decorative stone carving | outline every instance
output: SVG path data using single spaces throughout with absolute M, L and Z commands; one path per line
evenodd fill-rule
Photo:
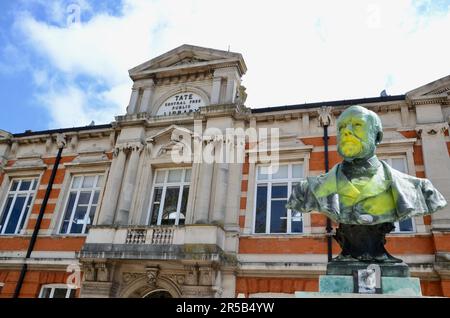
M 419 125 L 415 128 L 419 136 L 421 136 L 424 132 L 428 135 L 436 135 L 439 133 L 443 135 L 449 130 L 449 125 L 446 123 L 435 123 L 437 124 Z
M 199 269 L 199 285 L 208 286 L 212 285 L 213 283 L 213 270 L 211 266 L 200 266 Z
M 146 274 L 144 273 L 140 273 L 124 272 L 122 275 L 122 281 L 126 284 L 128 284 L 144 276 Z
M 318 116 L 318 118 L 320 126 L 330 126 L 332 121 L 332 107 L 330 106 L 322 106 L 318 111 L 319 118 Z
M 97 272 L 96 279 L 97 277 L 97 281 L 105 282 L 109 281 L 110 268 L 107 268 L 110 266 L 107 266 L 106 262 L 102 262 L 100 263 L 96 263 L 95 266 Z
M 185 285 L 191 285 L 195 286 L 198 285 L 199 277 L 199 270 L 198 265 L 185 265 L 184 267 L 186 271 L 185 278 Z
M 95 281 L 96 279 L 94 263 L 93 262 L 89 262 L 87 263 L 83 263 L 84 280 L 87 281 Z
M 153 267 L 146 267 L 146 275 L 148 279 L 148 284 L 153 287 L 157 285 L 157 281 L 159 274 L 160 270 L 159 266 L 155 266 Z
M 56 138 L 56 142 L 57 146 L 59 149 L 65 147 L 66 143 L 66 139 L 65 134 L 57 134 Z

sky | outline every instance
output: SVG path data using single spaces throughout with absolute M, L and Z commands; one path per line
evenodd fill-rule
M 132 82 L 128 75 L 129 69 L 183 44 L 189 44 L 242 53 L 248 68 L 242 82 L 248 95 L 246 106 L 255 108 L 378 96 L 385 89 L 388 95 L 402 94 L 450 74 L 450 0 L 343 1 L 231 0 L 110 0 L 106 1 L 82 0 L 0 0 L 0 129 L 14 133 L 89 125 L 93 120 L 97 125 L 113 122 L 114 116 L 124 114 L 130 97 Z

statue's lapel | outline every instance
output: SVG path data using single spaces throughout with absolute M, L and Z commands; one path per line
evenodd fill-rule
M 374 197 L 386 191 L 391 186 L 392 182 L 386 175 L 385 177 L 384 168 L 382 164 L 378 169 L 376 174 L 371 178 L 361 191 L 361 192 L 356 199 L 354 203 L 357 203 L 371 197 Z
M 337 174 L 337 191 L 339 195 L 340 199 L 341 202 L 346 206 L 351 206 L 356 200 L 360 194 L 360 192 L 348 179 L 344 174 L 341 169 L 338 169 Z

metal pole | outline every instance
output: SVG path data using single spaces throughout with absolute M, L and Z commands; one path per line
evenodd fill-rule
M 327 245 L 328 258 L 328 262 L 331 262 L 332 258 L 332 226 L 330 218 L 327 217 L 326 225 Z M 324 141 L 325 162 L 325 172 L 328 173 L 329 169 L 328 145 L 328 125 L 323 125 L 324 131 L 323 137 Z

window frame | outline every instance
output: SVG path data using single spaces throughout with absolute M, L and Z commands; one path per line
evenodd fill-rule
M 71 174 L 71 179 L 65 195 L 63 207 L 56 233 L 57 235 L 72 236 L 85 236 L 88 234 L 87 229 L 88 225 L 92 225 L 99 210 L 100 204 L 101 206 L 102 192 L 104 187 L 105 179 L 105 172 L 90 172 L 85 174 L 81 173 L 77 173 Z M 71 222 L 66 231 L 63 234 L 62 229 L 63 225 L 67 207 L 68 207 L 71 192 L 75 191 L 77 192 L 70 218 L 71 221 L 75 214 L 76 209 L 79 201 L 80 192 L 88 190 L 81 188 L 75 189 L 72 188 L 75 177 L 82 177 L 81 186 L 86 176 L 95 176 L 95 182 L 94 180 L 95 187 L 91 188 L 91 196 L 89 200 L 85 217 L 88 215 L 92 205 L 93 198 L 95 194 L 95 191 L 99 191 L 98 200 L 95 212 L 90 224 L 84 223 L 83 228 L 81 233 L 69 233 L 72 226 Z M 100 182 L 100 184 L 98 180 L 100 176 L 102 179 Z
M 279 200 L 280 201 L 285 199 L 278 198 L 272 199 L 272 188 L 273 184 L 287 184 L 287 199 L 288 201 L 292 192 L 293 183 L 297 183 L 305 179 L 305 163 L 302 161 L 297 161 L 293 162 L 285 162 L 279 163 L 279 166 L 288 165 L 288 177 L 281 179 L 272 179 L 272 173 L 268 174 L 268 178 L 263 180 L 258 179 L 259 167 L 271 167 L 267 164 L 255 164 L 255 176 L 253 212 L 252 233 L 254 235 L 300 235 L 305 233 L 305 226 L 303 213 L 301 213 L 301 232 L 292 232 L 292 210 L 287 208 L 286 223 L 286 232 L 271 232 L 270 229 L 272 215 L 271 206 L 271 202 Z M 263 233 L 256 232 L 256 220 L 257 222 L 256 214 L 257 210 L 258 186 L 264 183 L 267 187 L 266 210 L 266 231 Z M 293 165 L 301 165 L 302 177 L 298 178 L 292 178 Z
M 76 298 L 76 288 L 73 288 L 66 284 L 44 284 L 46 285 L 42 285 L 39 293 L 38 298 L 52 298 L 53 300 L 54 293 L 56 289 L 67 289 L 66 293 L 66 297 L 63 298 L 70 298 L 71 291 L 74 290 L 75 292 L 74 297 L 72 298 Z M 44 292 L 44 288 L 45 289 L 51 289 L 51 291 L 49 297 L 42 297 Z
M 162 214 L 164 206 L 165 199 L 166 191 L 168 187 L 179 187 L 177 206 L 177 213 L 175 221 L 176 223 L 168 226 L 180 226 L 179 222 L 180 218 L 182 199 L 184 187 L 187 186 L 189 187 L 187 202 L 189 202 L 189 196 L 191 195 L 192 181 L 192 173 L 193 167 L 177 167 L 175 168 L 158 168 L 154 169 L 153 174 L 153 180 L 148 209 L 147 210 L 147 215 L 145 224 L 148 226 L 167 226 L 162 224 L 161 225 L 162 218 Z M 151 222 L 153 212 L 154 200 L 155 188 L 162 187 L 161 199 L 158 211 L 158 216 L 156 224 L 150 224 Z M 173 182 L 168 182 L 169 170 L 182 170 L 182 174 L 181 181 Z M 159 171 L 165 171 L 164 182 L 162 183 L 157 183 L 156 180 Z M 188 182 L 185 181 L 186 173 L 187 170 L 191 170 L 190 181 Z M 185 214 L 185 221 L 187 216 Z
M 1 206 L 0 215 L 0 222 L 3 217 L 5 212 L 7 215 L 3 226 L 0 230 L 0 236 L 16 235 L 20 235 L 23 230 L 26 229 L 28 222 L 37 194 L 40 183 L 40 178 L 37 176 L 14 176 L 9 179 L 9 183 L 7 187 L 5 195 Z M 14 233 L 4 233 L 7 227 L 7 225 L 11 216 L 11 213 L 16 201 L 17 197 L 22 194 L 26 194 L 25 204 L 23 206 L 21 210 L 19 219 L 16 226 Z M 19 190 L 23 180 L 30 180 L 33 182 L 30 186 L 31 190 Z M 11 192 L 14 192 L 12 201 L 8 212 L 4 211 L 6 207 L 7 202 Z M 25 216 L 25 212 L 30 195 L 33 196 L 27 213 Z M 17 186 L 17 190 L 12 191 L 12 186 L 15 181 L 19 181 Z M 19 229 L 21 222 L 23 225 L 23 227 Z
M 393 164 L 392 163 L 393 159 L 402 159 L 403 161 L 404 171 L 400 171 L 407 174 L 409 174 L 408 163 L 408 159 L 406 155 L 394 155 L 386 156 L 388 155 L 384 156 L 380 156 L 379 159 L 385 161 L 389 166 L 393 168 Z M 395 234 L 407 234 L 416 233 L 416 226 L 415 222 L 414 217 L 410 218 L 412 225 L 412 230 L 408 231 L 402 231 L 400 228 L 400 223 L 399 221 L 393 222 L 395 227 L 390 233 Z

